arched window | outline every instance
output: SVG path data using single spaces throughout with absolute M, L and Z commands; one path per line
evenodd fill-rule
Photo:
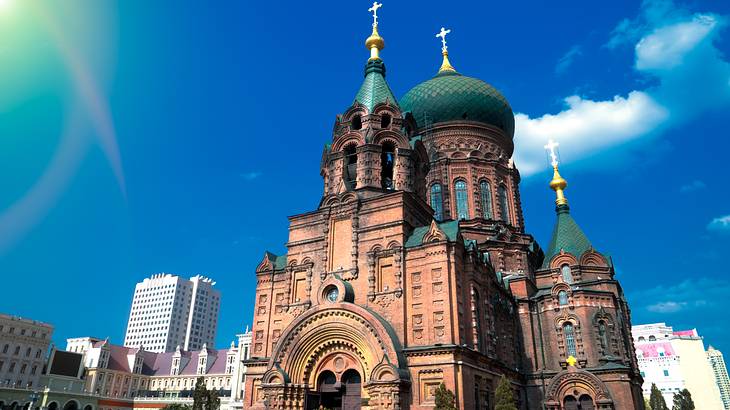
M 434 211 L 434 217 L 437 221 L 441 221 L 443 218 L 443 212 L 442 189 L 440 183 L 436 183 L 431 186 L 430 193 L 430 198 L 431 206 Z
M 566 264 L 565 264 L 561 266 L 561 271 L 563 282 L 568 284 L 572 284 L 573 282 L 573 278 L 570 266 Z
M 565 339 L 566 352 L 568 356 L 577 356 L 576 350 L 575 337 L 573 323 L 567 322 L 563 327 L 563 331 Z
M 568 295 L 566 291 L 564 290 L 562 290 L 558 292 L 559 305 L 561 306 L 565 306 L 568 305 Z
M 26 355 L 26 357 L 30 357 L 31 353 L 31 349 L 32 350 L 29 346 L 26 351 L 25 357 Z
M 457 215 L 458 219 L 469 219 L 468 206 L 468 201 L 466 181 L 462 180 L 457 180 L 455 183 L 455 195 L 456 201 Z
M 15 350 L 14 351 L 14 355 L 17 355 L 15 356 L 19 355 L 20 351 L 20 346 L 16 346 Z
M 349 190 L 354 190 L 356 186 L 357 176 L 357 158 L 356 147 L 354 144 L 346 147 L 344 151 L 345 156 L 344 160 L 345 164 L 343 179 L 345 180 L 346 188 Z
M 598 331 L 601 348 L 605 351 L 608 347 L 608 340 L 607 329 L 605 321 L 601 320 L 598 324 Z
M 651 341 L 656 341 L 656 337 L 654 335 L 650 335 L 648 340 Z
M 492 196 L 490 184 L 485 180 L 480 181 L 480 186 L 481 204 L 482 208 L 483 218 L 488 219 L 493 219 L 492 208 Z
M 644 342 L 645 340 L 646 339 L 642 336 L 641 335 L 638 339 L 639 342 Z
M 351 129 L 354 130 L 358 130 L 362 128 L 362 120 L 360 116 L 358 115 L 356 116 L 354 116 L 351 121 Z
M 391 116 L 388 114 L 385 113 L 381 115 L 381 128 L 383 128 L 384 129 L 389 127 L 391 122 Z
M 384 189 L 390 190 L 394 189 L 393 179 L 395 155 L 395 146 L 390 142 L 386 142 L 382 145 L 381 162 L 381 187 Z
M 500 185 L 498 191 L 499 198 L 499 202 L 501 217 L 504 222 L 509 223 L 510 221 L 509 208 L 508 204 L 507 191 L 504 185 Z

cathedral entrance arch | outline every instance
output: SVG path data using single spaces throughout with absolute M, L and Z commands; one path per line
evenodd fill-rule
M 310 309 L 290 324 L 279 340 L 270 359 L 269 368 L 262 378 L 262 391 L 269 406 L 282 409 L 297 408 L 316 409 L 320 407 L 345 410 L 361 409 L 361 403 L 367 401 L 367 408 L 380 408 L 382 403 L 388 403 L 390 409 L 400 409 L 401 395 L 409 391 L 409 381 L 402 378 L 404 361 L 398 341 L 392 337 L 394 333 L 387 322 L 366 308 L 346 302 L 336 302 Z
M 614 409 L 613 401 L 604 383 L 594 375 L 588 372 L 571 367 L 569 369 L 557 374 L 551 381 L 547 389 L 545 401 L 546 409 L 551 410 L 609 410 Z

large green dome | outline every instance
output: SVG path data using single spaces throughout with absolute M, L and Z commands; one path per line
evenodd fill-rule
M 514 116 L 511 108 L 505 97 L 496 89 L 482 80 L 462 75 L 453 71 L 442 71 L 433 78 L 415 86 L 402 97 L 399 104 L 403 111 L 410 111 L 414 117 L 419 128 L 424 126 L 428 121 L 432 124 L 455 120 L 477 121 L 495 126 L 503 130 L 510 139 L 514 134 Z

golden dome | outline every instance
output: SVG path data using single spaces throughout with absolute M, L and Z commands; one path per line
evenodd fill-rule
M 564 191 L 568 185 L 567 182 L 559 173 L 557 165 L 553 165 L 554 171 L 553 179 L 551 180 L 549 185 L 551 189 L 555 191 L 557 196 L 556 203 L 558 205 L 567 205 L 567 200 L 564 195 Z
M 384 40 L 379 34 L 377 30 L 377 26 L 373 24 L 373 30 L 371 35 L 366 39 L 365 44 L 366 48 L 371 51 L 371 55 L 370 59 L 379 59 L 379 51 L 383 49 L 385 45 Z

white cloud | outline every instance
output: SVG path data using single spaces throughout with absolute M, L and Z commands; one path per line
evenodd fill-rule
M 661 302 L 647 306 L 647 310 L 651 312 L 660 313 L 674 313 L 678 312 L 683 309 L 687 306 L 687 302 L 682 302 L 669 301 L 665 302 Z
M 688 54 L 718 26 L 718 20 L 715 16 L 698 14 L 692 17 L 691 20 L 656 29 L 653 33 L 641 39 L 636 45 L 636 69 L 641 70 L 665 70 L 674 68 L 683 63 L 684 57 Z
M 544 167 L 544 157 L 543 146 L 550 137 L 561 143 L 561 153 L 562 157 L 578 158 L 592 152 L 643 136 L 655 129 L 667 118 L 666 109 L 654 101 L 652 97 L 643 92 L 633 91 L 627 97 L 615 96 L 612 100 L 600 101 L 587 100 L 575 95 L 565 99 L 567 109 L 557 114 L 547 114 L 537 118 L 530 118 L 526 115 L 519 113 L 515 115 L 517 144 L 519 148 L 516 161 L 522 173 L 528 175 L 538 171 Z
M 253 180 L 261 176 L 262 174 L 261 172 L 253 171 L 250 172 L 242 173 L 241 172 L 240 177 L 243 179 L 249 181 Z
M 665 314 L 696 311 L 709 315 L 718 313 L 725 309 L 725 301 L 730 290 L 730 281 L 723 279 L 719 279 L 703 277 L 694 277 L 675 284 L 662 284 L 655 287 L 628 294 L 632 307 L 644 310 L 651 313 L 660 313 Z
M 702 181 L 698 180 L 695 180 L 691 182 L 691 183 L 683 185 L 680 188 L 680 192 L 683 193 L 689 193 L 697 191 L 706 188 L 706 184 Z
M 707 226 L 707 230 L 711 231 L 720 232 L 730 232 L 730 215 L 725 215 L 725 216 L 714 218 Z
M 725 24 L 724 18 L 711 14 L 690 14 L 675 7 L 671 1 L 646 1 L 642 8 L 642 16 L 635 20 L 623 20 L 615 30 L 607 47 L 615 47 L 631 39 L 635 40 L 635 69 L 655 81 L 657 85 L 641 90 L 635 90 L 608 100 L 596 101 L 577 96 L 567 96 L 565 109 L 558 113 L 532 117 L 523 113 L 516 113 L 516 147 L 515 162 L 526 177 L 546 167 L 543 146 L 550 137 L 561 143 L 561 155 L 563 159 L 573 162 L 632 141 L 637 141 L 658 135 L 667 128 L 679 125 L 709 110 L 718 110 L 730 103 L 730 66 L 713 43 Z
M 574 45 L 561 57 L 556 65 L 555 70 L 556 74 L 561 74 L 565 72 L 573 63 L 576 57 L 582 55 L 582 48 L 578 45 Z

